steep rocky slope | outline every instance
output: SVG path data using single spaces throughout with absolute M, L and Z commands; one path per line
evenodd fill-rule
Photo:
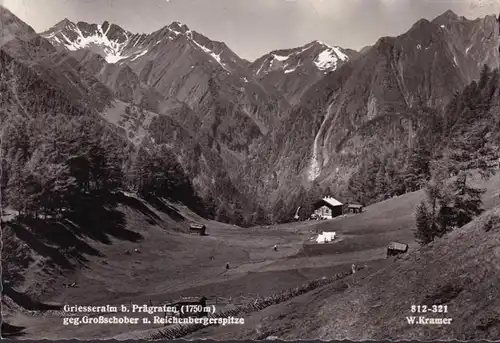
M 140 111 L 150 111 L 156 119 L 148 124 L 141 124 L 149 134 L 151 144 L 167 143 L 176 150 L 198 188 L 204 195 L 216 199 L 220 205 L 236 206 L 249 213 L 253 207 L 238 190 L 234 180 L 237 169 L 245 160 L 247 156 L 271 129 L 278 126 L 281 119 L 288 113 L 289 105 L 282 95 L 272 87 L 264 85 L 256 80 L 247 62 L 241 59 L 223 43 L 214 41 L 176 22 L 150 34 L 133 34 L 107 22 L 100 24 L 74 23 L 64 20 L 42 34 L 60 49 L 68 51 L 82 66 L 110 88 L 121 101 L 140 107 Z M 182 137 L 186 138 L 187 131 L 190 138 L 184 141 Z M 123 109 L 123 104 L 113 107 Z
M 99 54 L 109 63 L 117 63 L 116 69 L 128 67 L 138 76 L 139 81 L 159 92 L 164 98 L 173 97 L 187 104 L 195 111 L 210 110 L 218 95 L 243 115 L 252 119 L 261 131 L 265 132 L 269 129 L 268 125 L 272 119 L 272 114 L 277 115 L 287 108 L 286 102 L 271 88 L 265 88 L 253 79 L 253 75 L 246 62 L 241 59 L 223 43 L 211 40 L 199 33 L 191 30 L 185 25 L 175 22 L 150 34 L 133 34 L 113 24 L 89 24 L 82 22 L 74 23 L 64 20 L 42 34 L 55 45 L 71 51 L 77 51 L 83 49 Z M 103 72 L 94 66 L 96 73 Z M 102 67 L 110 68 L 102 63 Z M 272 104 L 275 108 L 269 109 Z
M 100 24 L 75 23 L 65 20 L 42 34 L 64 53 L 78 62 L 78 66 L 107 86 L 121 102 L 114 103 L 108 120 L 133 122 L 143 128 L 132 133 L 141 144 L 167 143 L 176 151 L 198 188 L 204 195 L 218 200 L 218 204 L 233 209 L 241 208 L 248 215 L 258 210 L 256 203 L 269 209 L 285 194 L 291 194 L 315 180 L 332 187 L 341 185 L 367 156 L 384 154 L 412 144 L 417 131 L 429 126 L 457 91 L 478 77 L 483 63 L 498 68 L 498 34 L 494 15 L 470 21 L 449 11 L 431 21 L 420 20 L 407 32 L 397 37 L 384 37 L 361 53 L 329 46 L 316 41 L 299 48 L 274 51 L 251 63 L 240 58 L 223 43 L 214 41 L 177 22 L 149 34 L 134 34 L 107 22 Z
M 2 111 L 5 116 L 9 114 L 26 116 L 58 110 L 63 110 L 69 114 L 95 114 L 110 104 L 113 98 L 113 93 L 92 75 L 80 69 L 77 62 L 64 52 L 59 52 L 44 38 L 36 34 L 32 28 L 21 21 L 5 8 L 0 7 L 0 18 L 7 24 L 2 26 L 2 45 L 0 45 L 0 51 L 2 62 L 0 66 L 2 85 Z
M 481 65 L 487 64 L 494 69 L 499 66 L 497 25 L 495 15 L 473 20 L 468 20 L 449 11 L 431 21 L 421 19 L 407 32 L 397 37 L 384 37 L 358 58 L 330 73 L 309 89 L 278 132 L 266 157 L 274 162 L 266 175 L 270 175 L 266 185 L 274 184 L 285 189 L 291 184 L 309 183 L 314 180 L 330 185 L 338 184 L 346 179 L 364 157 L 376 154 L 380 155 L 408 145 L 415 137 L 416 130 L 423 125 L 430 125 L 434 115 L 440 112 L 453 96 L 472 80 L 479 78 Z

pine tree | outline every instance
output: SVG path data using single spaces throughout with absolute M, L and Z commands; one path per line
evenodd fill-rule
M 491 71 L 490 67 L 486 64 L 484 64 L 481 70 L 480 74 L 479 85 L 478 85 L 480 89 L 484 89 L 486 87 Z
M 415 216 L 416 222 L 415 239 L 422 245 L 426 245 L 434 240 L 434 233 L 432 227 L 432 221 L 431 216 L 424 201 L 422 201 L 417 207 Z
M 495 148 L 488 143 L 485 137 L 489 129 L 486 125 L 477 124 L 473 127 L 468 127 L 462 131 L 461 135 L 457 136 L 450 144 L 449 148 L 449 158 L 452 167 L 456 172 L 461 171 L 469 177 L 475 169 L 479 171 L 480 175 L 486 180 L 494 174 L 498 155 L 495 150 Z
M 482 201 L 481 197 L 485 191 L 484 189 L 478 189 L 468 186 L 466 181 L 467 175 L 462 172 L 452 184 L 453 200 L 453 223 L 456 227 L 460 227 L 470 222 L 475 217 L 483 212 L 482 205 Z
M 27 205 L 28 196 L 26 187 L 27 175 L 25 169 L 25 163 L 23 153 L 21 149 L 18 149 L 13 159 L 10 164 L 10 172 L 8 176 L 7 184 L 6 193 L 7 204 L 13 209 L 19 211 L 22 215 L 26 211 Z
M 279 198 L 275 203 L 273 207 L 272 214 L 272 221 L 280 223 L 284 220 L 286 220 L 286 216 L 284 215 L 285 207 L 285 203 L 283 199 Z
M 306 216 L 309 218 L 314 211 L 314 204 L 322 198 L 322 194 L 323 194 L 321 187 L 318 182 L 319 181 L 314 180 L 311 187 L 307 192 L 307 196 L 305 201 L 304 202 L 304 211 Z M 288 218 L 289 220 L 292 218 Z
M 425 189 L 426 201 L 422 201 L 417 210 L 416 223 L 417 229 L 415 235 L 422 245 L 432 242 L 435 238 L 442 237 L 445 233 L 449 231 L 449 227 L 448 222 L 444 221 L 446 212 L 446 206 L 443 206 L 446 202 L 449 196 L 443 181 L 435 178 L 428 183 Z
M 389 186 L 387 180 L 386 172 L 385 168 L 383 164 L 381 164 L 376 176 L 375 181 L 375 188 L 376 200 L 379 201 L 385 200 L 386 198 L 389 194 Z
M 268 219 L 262 207 L 258 206 L 254 215 L 254 220 L 252 221 L 256 224 L 254 225 L 262 225 L 267 223 Z
M 430 170 L 431 154 L 430 150 L 427 145 L 423 141 L 419 141 L 415 147 L 410 151 L 405 172 L 404 171 L 405 184 L 405 188 L 409 191 L 415 191 L 421 188 L 424 183 L 429 180 L 430 176 Z

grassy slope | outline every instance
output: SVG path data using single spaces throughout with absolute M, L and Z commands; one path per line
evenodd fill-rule
M 357 284 L 343 293 L 330 286 L 257 314 L 246 320 L 251 323 L 263 323 L 258 329 L 230 327 L 208 331 L 203 334 L 217 339 L 238 338 L 258 338 L 264 332 L 268 335 L 276 335 L 283 339 L 311 338 L 328 340 L 337 339 L 365 340 L 370 339 L 460 339 L 498 339 L 500 332 L 500 292 L 498 286 L 500 279 L 500 221 L 491 232 L 485 232 L 484 225 L 491 215 L 500 216 L 500 209 L 496 208 L 472 223 L 424 249 L 410 253 L 405 259 L 398 261 L 363 279 L 358 276 Z M 426 313 L 427 317 L 447 317 L 453 319 L 452 324 L 444 326 L 430 326 L 409 325 L 405 318 L 412 315 L 410 308 L 412 304 L 436 304 L 448 304 L 449 314 L 443 315 Z
M 494 196 L 500 186 L 497 176 L 486 184 L 488 191 L 484 196 L 485 207 L 492 209 L 466 226 L 422 249 L 414 249 L 403 259 L 379 261 L 370 269 L 356 275 L 354 288 L 351 280 L 346 280 L 351 286 L 345 291 L 338 289 L 338 285 L 329 285 L 282 304 L 271 307 L 248 317 L 244 326 L 209 327 L 186 338 L 200 337 L 219 339 L 261 339 L 271 335 L 284 339 L 350 339 L 355 340 L 378 339 L 488 339 L 498 338 L 500 333 L 500 259 L 500 220 L 491 231 L 485 233 L 484 226 L 490 216 L 500 216 L 500 199 Z M 366 214 L 337 221 L 334 226 L 338 231 L 345 230 L 365 240 L 379 230 L 385 231 L 393 237 L 409 238 L 413 209 L 423 196 L 422 192 L 415 192 L 368 207 Z M 446 303 L 450 312 L 443 317 L 453 318 L 452 326 L 430 326 L 408 325 L 405 318 L 412 315 L 410 305 Z M 324 228 L 331 228 L 330 223 L 323 223 Z M 429 317 L 439 317 L 440 315 L 425 314 Z M 364 223 L 358 220 L 364 218 Z
M 265 296 L 319 277 L 350 269 L 351 263 L 368 264 L 372 273 L 390 262 L 385 257 L 385 246 L 391 239 L 412 243 L 413 210 L 422 197 L 421 191 L 369 206 L 364 214 L 323 222 L 309 222 L 245 229 L 216 222 L 205 221 L 179 205 L 174 209 L 156 207 L 131 199 L 121 202 L 118 208 L 123 217 L 120 222 L 121 231 L 108 233 L 109 241 L 98 236 L 80 238 L 88 247 L 77 255 L 82 267 L 62 271 L 64 275 L 58 275 L 58 271 L 64 269 L 59 265 L 50 265 L 57 255 L 36 253 L 43 250 L 28 241 L 30 257 L 10 243 L 9 249 L 24 257 L 26 267 L 19 269 L 26 279 L 15 290 L 28 292 L 46 303 L 71 304 L 146 304 L 151 300 L 155 306 L 183 296 L 233 297 L 237 303 L 242 296 L 248 297 Z M 253 331 L 256 323 L 275 310 L 276 316 L 284 316 L 280 322 L 290 328 L 289 337 L 315 337 L 321 332 L 308 322 L 297 323 L 298 318 L 310 316 L 320 308 L 326 291 L 318 290 L 248 317 L 248 331 L 244 334 L 243 328 L 231 326 L 221 329 L 208 328 L 193 335 L 225 335 L 247 338 L 262 335 Z M 156 326 L 99 325 L 63 326 L 60 318 L 48 315 L 32 317 L 12 310 L 8 312 L 9 324 L 27 327 L 25 336 L 35 338 L 97 338 L 110 337 L 124 332 L 150 329 Z M 313 236 L 313 232 L 323 230 L 339 232 L 339 243 L 311 246 L 302 244 Z M 184 232 L 190 219 L 207 223 L 209 237 L 190 236 Z M 92 214 L 95 232 L 107 231 L 108 217 L 118 217 L 118 213 L 111 213 Z M 500 202 L 491 195 L 499 182 L 492 180 L 487 187 L 490 191 L 485 195 L 485 205 L 490 208 Z M 65 288 L 63 283 L 77 282 L 78 288 Z M 225 262 L 230 262 L 232 268 L 225 274 Z M 273 244 L 279 244 L 278 253 L 272 250 Z M 57 248 L 57 242 L 43 242 Z M 297 320 L 287 317 L 291 311 Z M 20 240 L 11 234 L 10 241 Z M 75 263 L 77 258 L 68 258 Z M 133 252 L 136 247 L 141 253 Z M 8 250 L 4 247 L 4 257 Z M 45 272 L 39 271 L 44 266 Z M 129 256 L 126 250 L 132 251 Z

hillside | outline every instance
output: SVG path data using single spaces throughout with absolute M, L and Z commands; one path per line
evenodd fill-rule
M 447 12 L 431 21 L 421 19 L 405 33 L 396 37 L 384 37 L 357 58 L 329 73 L 308 90 L 266 144 L 265 152 L 255 156 L 247 166 L 246 174 L 261 175 L 256 182 L 260 187 L 259 194 L 265 194 L 275 204 L 280 198 L 287 204 L 295 205 L 302 188 L 309 189 L 316 183 L 324 190 L 329 188 L 347 200 L 367 201 L 346 193 L 351 176 L 362 169 L 364 186 L 374 182 L 366 179 L 366 175 L 376 177 L 381 164 L 392 162 L 383 166 L 387 169 L 402 171 L 408 168 L 410 155 L 418 150 L 421 140 L 432 150 L 432 144 L 440 146 L 433 159 L 456 138 L 466 136 L 463 130 L 455 130 L 449 116 L 471 118 L 476 111 L 489 112 L 481 120 L 482 125 L 497 132 L 498 72 L 498 35 L 492 34 L 498 30 L 495 15 L 470 21 Z M 483 62 L 490 66 L 486 82 L 479 82 Z M 388 185 L 401 184 L 387 171 Z M 389 196 L 406 192 L 404 185 L 401 189 L 391 190 Z M 447 106 L 452 102 L 461 106 L 452 110 Z M 378 193 L 381 198 L 367 200 L 378 201 L 386 195 Z M 375 169 L 366 171 L 372 163 Z M 482 100 L 468 100 L 472 96 Z M 496 144 L 488 137 L 488 143 Z M 463 111 L 468 106 L 472 111 Z M 462 123 L 470 119 L 461 118 Z M 406 191 L 415 189 L 407 186 Z
M 4 223 L 4 251 L 9 251 L 2 261 L 4 276 L 4 312 L 8 323 L 22 329 L 23 337 L 70 338 L 90 339 L 112 337 L 119 335 L 129 337 L 156 332 L 162 325 L 101 326 L 87 325 L 74 327 L 61 325 L 59 304 L 124 304 L 168 303 L 184 296 L 206 296 L 213 301 L 218 296 L 218 308 L 222 309 L 251 302 L 255 299 L 273 295 L 322 277 L 349 270 L 352 263 L 369 266 L 363 273 L 368 275 L 393 262 L 384 259 L 387 242 L 395 240 L 409 243 L 412 250 L 416 248 L 413 235 L 414 209 L 423 197 L 423 191 L 406 194 L 370 206 L 361 214 L 323 222 L 311 221 L 246 229 L 201 218 L 183 205 L 163 200 L 147 201 L 137 195 L 121 192 L 103 199 L 93 198 L 80 204 L 80 209 L 64 218 L 20 220 Z M 317 293 L 324 294 L 329 288 L 313 291 L 281 305 L 274 306 L 257 313 L 245 315 L 247 327 L 231 326 L 224 328 L 210 328 L 194 333 L 192 337 L 234 337 L 249 338 L 284 333 L 283 337 L 305 337 L 315 326 L 306 321 L 299 325 L 293 318 L 284 317 L 293 327 L 306 329 L 299 332 L 284 330 L 274 316 L 287 315 L 290 304 L 300 309 L 293 316 L 313 315 L 320 304 L 314 302 Z M 474 185 L 488 189 L 483 198 L 486 210 L 500 205 L 498 194 L 498 175 L 487 182 L 477 178 Z M 309 238 L 324 230 L 337 232 L 339 241 L 334 244 L 321 246 L 308 244 Z M 208 236 L 204 237 L 189 235 L 186 229 L 191 221 L 207 224 Z M 331 285 L 338 291 L 345 289 L 346 280 Z M 224 272 L 225 262 L 230 262 L 231 270 Z M 259 321 L 266 322 L 269 327 L 256 325 Z M 280 247 L 276 253 L 272 248 L 275 243 Z M 73 282 L 77 287 L 69 287 Z
M 240 186 L 235 177 L 238 169 L 233 166 L 243 164 L 250 153 L 258 151 L 258 144 L 289 110 L 289 104 L 278 91 L 259 82 L 247 64 L 222 42 L 214 41 L 180 23 L 175 22 L 149 34 L 131 33 L 111 23 L 93 24 L 64 20 L 41 34 L 59 49 L 68 53 L 79 62 L 80 66 L 110 88 L 119 100 L 139 109 L 153 113 L 156 118 L 153 122 L 148 122 L 139 115 L 135 121 L 145 130 L 147 144 L 157 145 L 167 141 L 170 147 L 182 162 L 197 191 L 204 197 L 217 204 L 222 209 L 216 216 L 222 220 L 232 220 L 238 223 L 249 223 L 258 206 L 239 190 Z M 122 109 L 122 118 L 124 107 L 119 104 L 112 107 Z M 134 137 L 138 134 L 137 130 L 131 130 Z
M 265 339 L 274 336 L 283 339 L 494 339 L 500 336 L 499 268 L 500 216 L 500 36 L 495 15 L 471 20 L 448 11 L 431 20 L 421 19 L 397 37 L 383 37 L 358 52 L 315 40 L 302 46 L 270 51 L 252 62 L 242 59 L 230 47 L 176 21 L 147 33 L 131 32 L 115 24 L 63 20 L 40 34 L 10 11 L 0 5 L 0 219 L 2 239 L 2 334 L 15 338 L 44 339 L 174 338 Z M 103 319 L 130 316 L 142 321 L 136 325 L 67 325 L 66 319 L 83 317 L 65 309 L 63 305 L 163 305 L 204 297 L 216 316 L 243 316 L 246 322 L 244 326 L 167 325 L 142 320 L 153 313 L 112 311 L 89 315 Z M 410 325 L 411 305 L 446 305 L 453 324 L 441 327 Z M 345 213 L 326 221 L 307 220 L 325 195 L 335 197 L 345 205 L 362 204 L 363 213 Z M 409 253 L 387 259 L 388 242 L 408 243 Z M 314 240 L 322 231 L 335 231 L 336 239 L 323 245 Z M 189 229 L 194 222 L 205 225 L 206 235 Z
M 303 205 L 304 193 L 334 192 L 345 201 L 369 203 L 417 189 L 417 184 L 401 184 L 406 175 L 392 175 L 394 170 L 407 171 L 410 167 L 408 157 L 419 148 L 420 141 L 439 142 L 438 155 L 455 136 L 466 136 L 452 128 L 456 121 L 463 121 L 461 107 L 448 112 L 457 90 L 462 98 L 470 96 L 464 87 L 479 78 L 484 62 L 492 69 L 498 66 L 498 36 L 490 34 L 496 27 L 494 15 L 469 21 L 448 11 L 432 21 L 420 20 L 407 32 L 397 37 L 384 37 L 362 54 L 315 41 L 298 48 L 272 51 L 251 63 L 244 61 L 222 42 L 214 41 L 182 24 L 175 22 L 149 34 L 132 33 L 108 22 L 93 24 L 64 20 L 35 38 L 46 44 L 49 40 L 53 44 L 43 58 L 44 65 L 66 65 L 83 76 L 72 75 L 71 83 L 83 83 L 70 96 L 97 110 L 102 117 L 118 128 L 121 135 L 138 147 L 167 146 L 176 156 L 197 193 L 207 202 L 217 207 L 216 219 L 244 225 L 289 220 L 293 209 Z M 496 99 L 497 76 L 493 70 L 486 85 L 480 86 L 481 97 L 487 98 L 491 105 Z M 374 182 L 366 176 L 386 173 L 384 183 L 396 185 L 384 194 L 372 186 Z M 9 45 L 19 56 L 22 51 L 14 39 Z M 25 47 L 24 58 L 29 60 L 34 51 Z M 489 118 L 483 125 L 494 127 L 495 119 Z M 59 80 L 60 76 L 48 75 L 44 79 Z M 357 189 L 367 189 L 367 195 L 360 195 Z
M 4 222 L 2 226 L 5 254 L 2 261 L 4 290 L 2 299 L 4 319 L 11 324 L 17 323 L 38 338 L 44 335 L 36 329 L 37 312 L 49 319 L 51 315 L 45 316 L 43 310 L 60 311 L 58 304 L 84 304 L 121 303 L 125 297 L 131 300 L 144 292 L 138 284 L 143 284 L 151 278 L 152 268 L 167 275 L 178 271 L 181 264 L 188 269 L 189 259 L 179 253 L 189 240 L 185 233 L 190 221 L 205 221 L 197 215 L 181 206 L 174 206 L 164 201 L 157 201 L 153 205 L 129 194 L 118 193 L 103 199 L 94 198 L 81 204 L 80 210 L 63 219 L 20 219 Z M 163 259 L 174 261 L 167 270 L 165 264 L 141 263 L 148 261 L 158 261 Z M 60 317 L 51 326 L 60 327 Z M 138 263 L 138 253 L 133 250 L 138 249 L 141 254 Z M 200 253 L 210 254 L 209 250 Z M 71 288 L 73 282 L 77 287 Z
M 301 339 L 342 340 L 393 339 L 447 340 L 494 339 L 499 335 L 498 289 L 495 285 L 499 282 L 499 257 L 500 203 L 497 197 L 495 207 L 467 225 L 423 248 L 414 247 L 405 257 L 393 259 L 379 270 L 363 270 L 355 275 L 354 284 L 352 278 L 317 290 L 249 316 L 244 327 L 212 327 L 197 332 L 186 338 L 237 339 L 260 339 L 270 336 L 285 340 Z M 409 316 L 443 317 L 452 319 L 451 325 L 410 325 L 407 320 Z M 411 313 L 411 305 L 446 305 L 449 313 Z M 382 204 L 368 207 L 367 211 L 374 210 Z M 395 204 L 394 199 L 383 202 Z M 341 288 L 342 283 L 350 286 Z

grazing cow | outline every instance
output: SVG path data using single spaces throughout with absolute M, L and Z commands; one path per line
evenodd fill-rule
M 228 270 L 230 268 L 229 263 L 230 262 L 226 263 L 226 270 Z
M 273 249 L 275 250 L 273 251 L 277 251 L 278 249 L 277 245 L 274 245 Z

